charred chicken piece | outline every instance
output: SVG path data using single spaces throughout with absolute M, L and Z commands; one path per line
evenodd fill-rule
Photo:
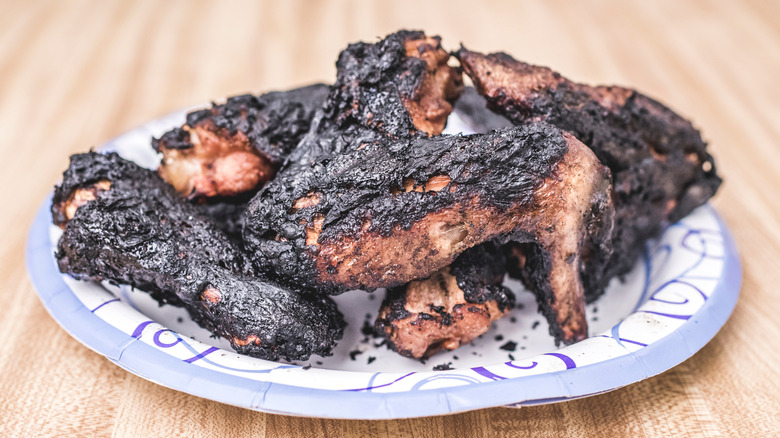
M 350 45 L 340 53 L 337 62 L 337 80 L 331 87 L 322 111 L 315 116 L 310 130 L 290 157 L 288 167 L 307 166 L 313 161 L 346 152 L 350 147 L 358 147 L 363 143 L 386 138 L 396 139 L 437 135 L 441 133 L 462 89 L 462 75 L 460 70 L 447 65 L 450 54 L 442 49 L 439 37 L 429 37 L 419 31 L 399 31 L 374 44 L 360 42 Z
M 442 136 L 395 141 L 386 140 L 360 144 L 348 153 L 335 155 L 296 172 L 283 172 L 250 202 L 244 225 L 244 242 L 259 266 L 279 280 L 331 293 L 396 286 L 429 276 L 451 263 L 464 250 L 491 240 L 535 242 L 543 249 L 545 271 L 536 274 L 543 280 L 535 290 L 556 337 L 569 343 L 585 337 L 587 330 L 584 315 L 583 287 L 578 276 L 582 243 L 601 238 L 606 250 L 612 223 L 609 171 L 601 165 L 591 151 L 572 136 L 548 124 L 540 123 L 472 136 Z
M 213 105 L 211 109 L 195 111 L 188 114 L 185 126 L 167 132 L 152 142 L 154 148 L 164 156 L 157 172 L 182 194 L 191 198 L 222 196 L 229 197 L 255 190 L 271 179 L 287 156 L 308 130 L 313 116 L 323 103 L 328 89 L 326 85 L 318 84 L 283 92 L 273 92 L 257 96 L 249 94 L 228 98 L 225 104 Z
M 65 228 L 56 255 L 60 270 L 79 279 L 106 280 L 135 287 L 148 292 L 159 302 L 185 307 L 198 324 L 229 341 L 237 352 L 266 359 L 306 360 L 311 354 L 328 355 L 342 335 L 344 320 L 331 299 L 314 294 L 285 288 L 257 277 L 251 264 L 236 245 L 155 173 L 140 167 L 113 154 L 87 153 L 73 156 L 60 186 L 56 188 L 52 210 L 54 222 Z
M 404 138 L 419 132 L 436 136 L 443 130 L 454 103 L 462 91 L 462 76 L 459 69 L 448 66 L 449 53 L 442 49 L 439 37 L 429 37 L 420 31 L 399 31 L 374 44 L 359 42 L 348 46 L 340 55 L 337 62 L 337 82 L 332 86 L 326 107 L 327 116 L 342 126 L 356 123 L 373 129 L 393 138 Z
M 514 296 L 511 291 L 501 285 L 505 274 L 505 261 L 500 248 L 491 242 L 467 250 L 457 258 L 453 264 L 436 272 L 427 279 L 413 281 L 403 286 L 389 289 L 375 324 L 376 331 L 384 336 L 390 348 L 405 356 L 415 358 L 427 358 L 441 350 L 453 350 L 471 341 L 488 330 L 492 322 L 507 314 L 514 302 Z
M 660 103 L 631 89 L 613 86 L 591 86 L 575 83 L 548 68 L 530 65 L 516 60 L 503 52 L 486 55 L 461 48 L 456 55 L 479 92 L 486 97 L 491 108 L 517 124 L 546 121 L 570 132 L 593 150 L 600 161 L 610 168 L 613 176 L 613 197 L 615 204 L 614 251 L 604 271 L 591 270 L 585 281 L 589 299 L 596 299 L 611 278 L 630 270 L 648 238 L 656 236 L 668 225 L 677 221 L 713 196 L 722 181 L 716 174 L 714 163 L 698 131 L 687 121 Z

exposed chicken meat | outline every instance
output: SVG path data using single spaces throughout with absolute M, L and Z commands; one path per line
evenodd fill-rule
M 453 350 L 471 341 L 488 330 L 492 322 L 502 317 L 510 310 L 514 300 L 513 294 L 501 285 L 505 272 L 505 260 L 498 246 L 488 243 L 467 250 L 457 258 L 453 264 L 436 272 L 427 279 L 412 281 L 406 285 L 388 290 L 375 325 L 377 331 L 384 336 L 389 347 L 407 357 L 426 358 L 441 350 Z
M 210 109 L 197 111 L 188 114 L 186 124 L 181 128 L 176 128 L 153 140 L 153 145 L 163 156 L 158 172 L 182 194 L 191 198 L 220 196 L 229 197 L 253 191 L 272 178 L 286 157 L 308 130 L 314 113 L 323 103 L 328 87 L 320 84 L 284 92 L 273 92 L 259 96 L 245 95 L 228 98 L 225 104 L 215 105 Z

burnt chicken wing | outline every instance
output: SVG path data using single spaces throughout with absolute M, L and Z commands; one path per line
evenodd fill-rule
M 345 152 L 350 147 L 357 147 L 364 142 L 385 138 L 400 138 L 423 137 L 440 134 L 462 89 L 462 75 L 459 69 L 447 65 L 450 54 L 442 49 L 439 37 L 429 37 L 419 31 L 399 31 L 372 45 L 362 42 L 351 44 L 341 52 L 336 63 L 337 77 L 331 88 L 322 110 L 315 116 L 310 130 L 290 157 L 290 166 L 307 165 L 313 161 Z
M 228 98 L 225 104 L 213 105 L 211 109 L 195 111 L 188 114 L 185 125 L 167 132 L 152 142 L 154 148 L 164 156 L 157 172 L 183 195 L 192 198 L 221 196 L 229 197 L 253 191 L 272 178 L 287 156 L 308 130 L 315 111 L 321 107 L 328 90 L 326 85 L 318 84 L 283 92 L 273 92 L 257 96 L 249 94 Z
M 486 55 L 461 48 L 456 55 L 478 91 L 486 97 L 491 108 L 517 124 L 545 121 L 568 131 L 592 149 L 601 162 L 610 168 L 613 176 L 613 199 L 615 204 L 614 251 L 604 270 L 600 271 L 593 265 L 584 278 L 589 300 L 595 299 L 606 286 L 609 280 L 630 270 L 641 251 L 646 240 L 659 234 L 666 226 L 679 220 L 713 196 L 721 182 L 715 171 L 714 164 L 698 131 L 687 121 L 660 103 L 634 90 L 615 86 L 591 86 L 575 83 L 548 68 L 530 65 L 516 60 L 503 52 Z M 516 255 L 523 249 L 518 245 L 511 251 Z M 521 255 L 518 260 L 524 260 L 527 256 Z
M 583 290 L 579 277 L 581 248 L 609 250 L 608 239 L 612 223 L 609 171 L 601 165 L 591 151 L 572 136 L 548 124 L 540 123 L 485 134 L 365 142 L 350 148 L 351 152 L 335 155 L 294 172 L 282 172 L 250 202 L 244 224 L 244 244 L 267 274 L 284 282 L 331 293 L 396 286 L 429 276 L 452 263 L 459 254 L 471 247 L 490 240 L 533 242 L 540 246 L 545 268 L 533 274 L 538 278 L 536 292 L 557 338 L 569 343 L 586 337 Z M 594 240 L 603 240 L 600 245 L 587 244 Z
M 337 79 L 332 87 L 325 109 L 327 116 L 341 126 L 355 123 L 366 126 L 393 138 L 403 138 L 418 132 L 437 136 L 444 128 L 453 104 L 462 91 L 462 79 L 460 70 L 447 65 L 450 54 L 441 48 L 440 37 L 429 37 L 420 31 L 399 31 L 374 44 L 360 42 L 349 45 L 339 56 L 337 63 Z
M 385 337 L 388 347 L 405 356 L 415 358 L 427 358 L 441 350 L 453 350 L 471 341 L 488 330 L 492 322 L 504 316 L 511 308 L 514 302 L 514 296 L 510 290 L 502 286 L 505 273 L 505 261 L 501 249 L 491 242 L 465 250 L 451 265 L 436 272 L 427 279 L 413 281 L 403 286 L 389 289 L 381 308 L 375 326 L 378 333 Z
M 344 322 L 333 301 L 328 298 L 296 289 L 285 288 L 259 278 L 245 254 L 158 175 L 112 154 L 87 153 L 73 156 L 60 186 L 56 188 L 52 210 L 54 222 L 64 228 L 56 255 L 60 270 L 79 279 L 106 280 L 135 287 L 148 292 L 159 302 L 185 307 L 198 324 L 229 341 L 237 352 L 266 359 L 306 360 L 311 354 L 328 355 L 342 335 Z

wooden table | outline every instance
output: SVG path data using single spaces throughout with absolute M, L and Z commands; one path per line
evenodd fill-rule
M 114 436 L 454 436 L 581 435 L 592 436 L 660 436 L 672 431 L 694 435 L 759 436 L 780 432 L 779 328 L 780 238 L 780 4 L 769 2 L 603 2 L 421 2 L 200 2 L 4 1 L 0 3 L 0 120 L 1 186 L 0 301 L 4 304 L 0 321 L 0 429 L 3 435 Z M 86 150 L 126 130 L 173 110 L 234 94 L 333 80 L 335 55 L 348 42 L 374 39 L 406 26 L 440 34 L 449 49 L 462 41 L 479 50 L 504 50 L 524 60 L 550 66 L 583 82 L 628 84 L 664 101 L 700 126 L 726 182 L 713 203 L 732 230 L 742 254 L 745 275 L 740 300 L 730 320 L 712 342 L 686 362 L 661 375 L 600 396 L 558 404 L 520 409 L 496 408 L 450 416 L 396 421 L 337 421 L 264 414 L 225 405 L 169 390 L 130 374 L 73 340 L 46 313 L 29 282 L 23 260 L 26 233 L 35 211 L 67 164 L 68 155 Z

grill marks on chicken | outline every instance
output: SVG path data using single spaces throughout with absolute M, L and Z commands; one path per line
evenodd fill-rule
M 254 190 L 272 178 L 286 157 L 308 130 L 315 111 L 321 107 L 329 87 L 318 84 L 284 92 L 272 92 L 260 96 L 244 95 L 228 98 L 225 104 L 213 105 L 211 109 L 192 112 L 187 115 L 187 122 L 183 127 L 174 129 L 153 140 L 153 147 L 163 156 L 158 172 L 182 194 L 191 198 L 220 196 L 229 197 Z
M 680 219 L 714 195 L 722 180 L 716 175 L 714 164 L 698 131 L 687 121 L 663 105 L 633 90 L 621 87 L 591 86 L 574 83 L 548 68 L 529 65 L 502 53 L 486 55 L 462 49 L 455 54 L 480 93 L 486 97 L 491 108 L 517 124 L 546 121 L 570 132 L 592 149 L 601 162 L 611 169 L 613 176 L 613 196 L 616 210 L 613 240 L 614 252 L 604 271 L 591 270 L 585 280 L 590 299 L 596 299 L 611 278 L 629 271 L 648 238 L 656 236 L 668 225 Z
M 453 350 L 471 341 L 488 330 L 492 322 L 504 316 L 511 308 L 514 302 L 514 294 L 501 285 L 505 272 L 505 260 L 498 246 L 487 243 L 467 250 L 459 256 L 453 264 L 436 272 L 427 279 L 413 281 L 403 286 L 388 290 L 375 324 L 377 332 L 384 336 L 389 347 L 405 356 L 415 358 L 427 358 L 441 350 Z
M 446 65 L 451 55 L 441 48 L 440 37 L 416 37 L 407 39 L 404 44 L 406 51 L 406 55 L 410 58 L 417 58 L 425 62 L 425 73 L 421 82 L 410 92 L 402 88 L 401 99 L 409 113 L 415 128 L 430 135 L 439 135 L 446 126 L 447 119 L 453 108 L 453 104 L 462 91 L 462 76 L 460 70 Z
M 249 203 L 244 230 L 244 241 L 255 257 L 258 265 L 280 280 L 336 294 L 348 290 L 397 286 L 427 276 L 452 263 L 460 253 L 481 243 L 495 239 L 538 242 L 550 259 L 549 270 L 539 276 L 548 282 L 536 291 L 557 334 L 567 342 L 584 338 L 586 331 L 583 308 L 583 289 L 578 276 L 581 244 L 611 225 L 611 203 L 609 195 L 609 174 L 588 148 L 568 134 L 546 124 L 534 124 L 481 135 L 465 136 L 442 136 L 399 141 L 377 141 L 313 164 L 307 169 L 281 174 Z M 305 199 L 305 208 L 294 208 Z
M 222 232 L 153 172 L 142 168 L 113 154 L 88 153 L 73 156 L 62 184 L 56 188 L 52 210 L 55 221 L 65 226 L 56 256 L 61 271 L 80 279 L 107 280 L 136 287 L 150 293 L 157 301 L 185 307 L 198 324 L 227 339 L 237 352 L 266 359 L 304 360 L 312 354 L 328 355 L 342 335 L 344 322 L 334 303 L 330 299 L 304 291 L 284 288 L 259 277 L 243 252 Z M 74 192 L 96 186 L 104 181 L 110 182 L 110 188 L 97 191 L 94 198 L 80 205 L 68 220 L 65 211 Z

